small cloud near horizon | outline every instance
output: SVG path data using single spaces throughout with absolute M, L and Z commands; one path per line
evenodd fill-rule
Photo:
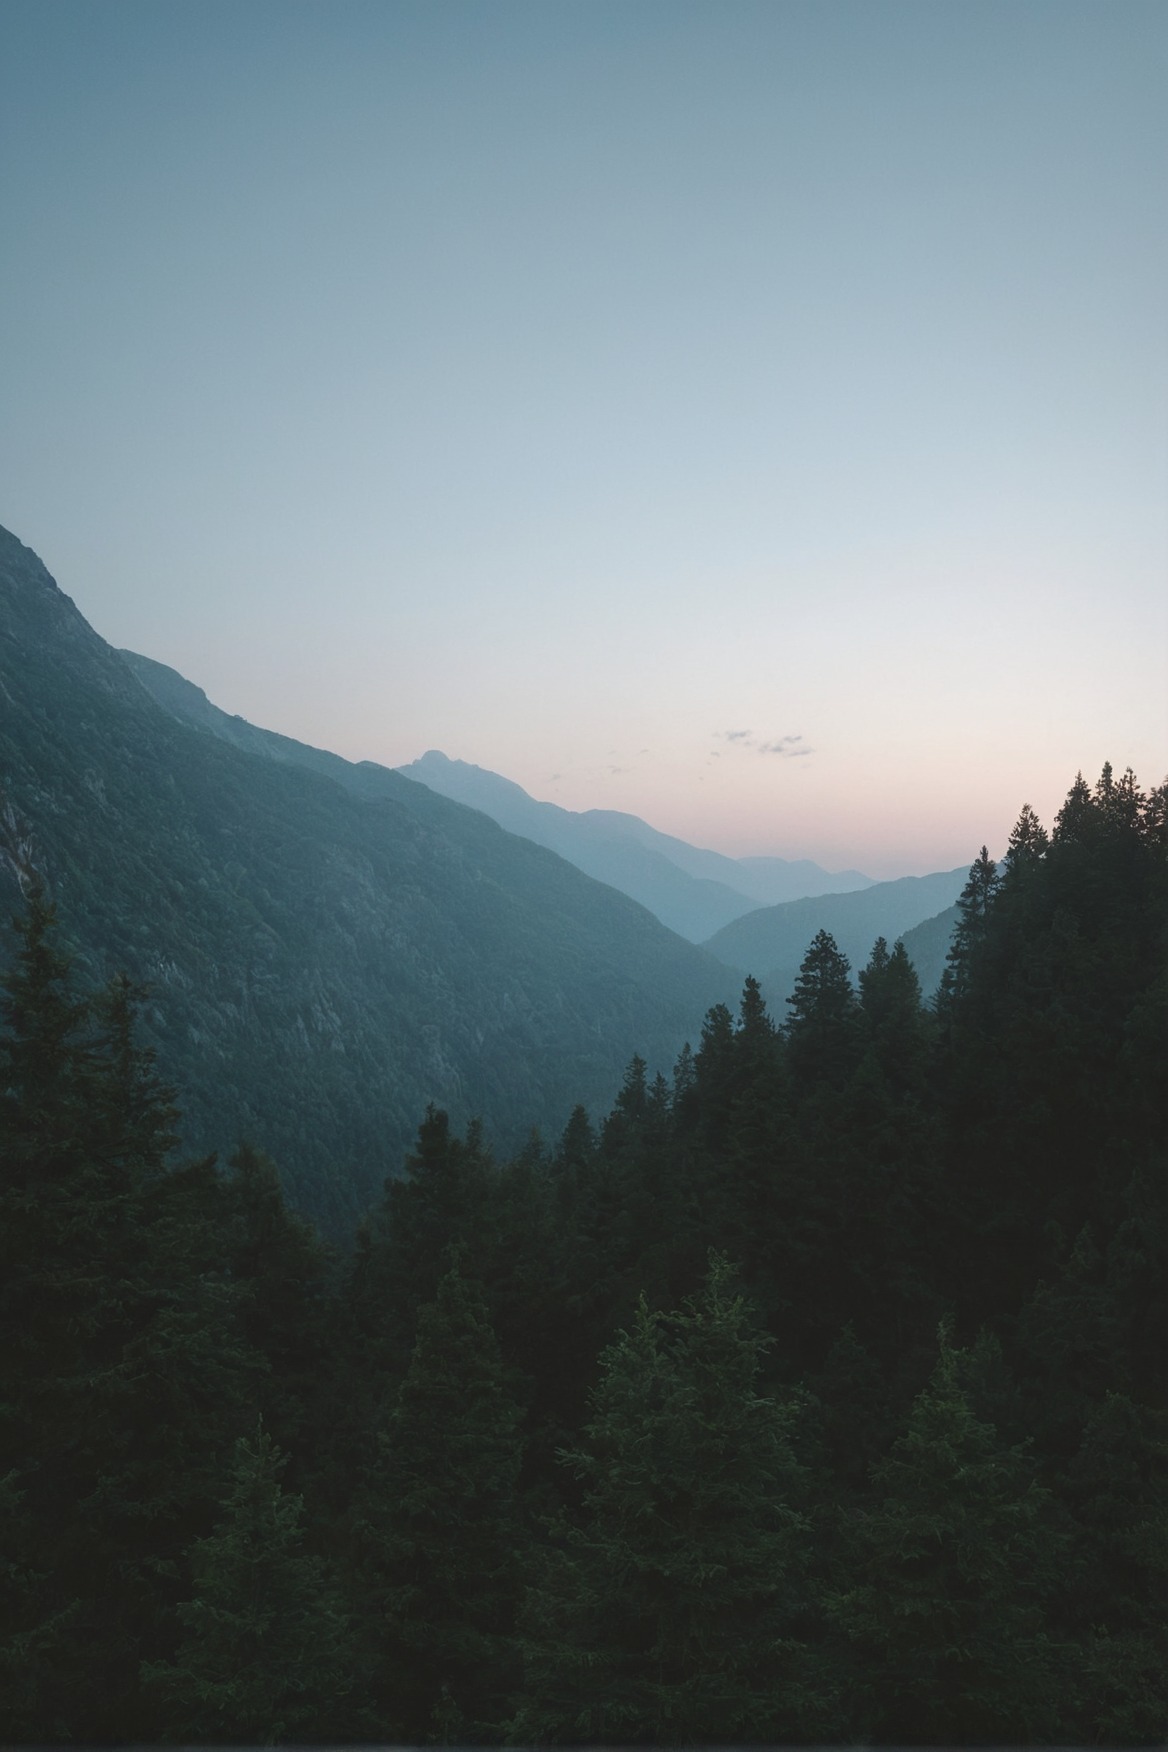
M 786 735 L 771 742 L 758 744 L 758 751 L 762 754 L 777 755 L 788 758 L 806 756 L 813 752 L 809 747 L 797 745 L 804 743 L 802 735 Z
M 801 734 L 787 734 L 769 741 L 756 739 L 750 730 L 727 730 L 714 733 L 716 737 L 738 747 L 753 749 L 761 754 L 777 755 L 783 758 L 796 758 L 810 756 L 815 751 L 807 746 L 801 746 L 805 741 Z M 720 750 L 711 750 L 712 757 L 720 757 Z

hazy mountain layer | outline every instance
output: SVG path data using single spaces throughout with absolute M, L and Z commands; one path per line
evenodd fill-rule
M 873 880 L 857 871 L 830 873 L 808 860 L 787 861 L 779 858 L 733 859 L 657 831 L 640 818 L 622 812 L 602 810 L 575 812 L 535 799 L 515 783 L 489 771 L 432 750 L 399 771 L 443 795 L 483 811 L 502 826 L 550 848 L 586 872 L 640 901 L 668 926 L 696 943 L 753 909 L 804 896 L 861 890 Z
M 883 936 L 889 944 L 952 905 L 961 891 L 969 871 L 962 869 L 875 884 L 860 892 L 803 899 L 755 911 L 728 925 L 708 941 L 706 947 L 728 965 L 757 977 L 775 1013 L 781 1018 L 809 943 L 820 929 L 829 931 L 852 964 L 853 974 L 866 962 L 876 938 Z M 935 948 L 930 938 L 925 946 L 916 945 L 925 965 L 917 968 L 928 993 Z
M 934 996 L 940 984 L 959 914 L 957 906 L 953 905 L 934 917 L 928 919 L 904 932 L 903 939 L 905 949 L 913 963 L 919 977 L 923 996 L 928 1000 Z
M 226 717 L 172 672 L 153 681 L 174 695 L 165 711 L 124 659 L 93 632 L 31 551 L 0 530 L 0 786 L 34 837 L 37 855 L 85 973 L 97 980 L 122 967 L 153 989 L 145 1020 L 165 1072 L 180 1088 L 191 1147 L 230 1147 L 243 1132 L 274 1152 L 298 1201 L 335 1225 L 353 1216 L 400 1160 L 429 1101 L 441 1102 L 459 1120 L 477 1113 L 503 1144 L 534 1122 L 556 1132 L 576 1101 L 607 1106 L 634 1050 L 666 1068 L 711 1003 L 733 996 L 735 982 L 711 959 L 665 929 L 643 909 L 534 844 L 386 769 L 358 767 Z M 15 900 L 15 881 L 5 873 L 5 902 Z

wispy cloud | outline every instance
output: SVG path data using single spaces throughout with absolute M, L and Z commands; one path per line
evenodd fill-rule
M 749 730 L 726 730 L 715 732 L 715 738 L 738 748 L 750 749 L 764 755 L 776 755 L 782 758 L 804 758 L 812 754 L 815 750 L 805 745 L 802 734 L 788 734 L 767 740 L 758 738 Z M 711 751 L 715 757 L 721 752 L 716 749 Z
M 772 741 L 757 744 L 758 752 L 769 755 L 777 755 L 784 758 L 798 758 L 810 755 L 814 750 L 804 744 L 802 735 L 786 735 Z

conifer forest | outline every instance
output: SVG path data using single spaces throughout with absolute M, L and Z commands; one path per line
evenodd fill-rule
M 183 1152 L 182 1091 L 167 1087 L 137 1029 L 140 993 L 127 978 L 94 990 L 71 964 L 50 893 L 29 861 L 7 956 L 0 1051 L 0 1738 L 9 1742 L 541 1744 L 1151 1744 L 1168 1727 L 1165 1064 L 1168 794 L 1106 769 L 1093 787 L 1078 778 L 1049 832 L 1024 808 L 1003 859 L 973 862 L 940 991 L 927 1003 L 903 947 L 879 940 L 856 977 L 826 931 L 814 936 L 781 1017 L 747 978 L 737 1013 L 716 1005 L 667 1076 L 635 1056 L 607 1116 L 575 1108 L 563 1132 L 496 1161 L 480 1127 L 456 1128 L 436 1106 L 421 1115 L 414 1150 L 348 1244 L 326 1243 L 285 1198 L 263 1137 L 243 1138 L 227 1163 Z

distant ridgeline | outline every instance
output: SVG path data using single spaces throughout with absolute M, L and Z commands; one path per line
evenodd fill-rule
M 858 871 L 827 872 L 811 861 L 761 857 L 737 859 L 699 848 L 658 831 L 634 815 L 610 810 L 569 811 L 554 804 L 535 800 L 517 784 L 491 772 L 432 750 L 399 772 L 452 799 L 486 813 L 501 826 L 549 848 L 590 875 L 637 899 L 673 930 L 692 941 L 703 942 L 727 923 L 755 909 L 805 897 L 869 888 L 872 880 Z
M 781 1026 L 749 978 L 736 1014 L 718 1002 L 667 1082 L 635 1055 L 600 1126 L 578 1105 L 557 1143 L 495 1158 L 478 1127 L 429 1108 L 403 1177 L 389 1181 L 343 1261 L 285 1206 L 273 1162 L 244 1146 L 226 1167 L 175 1158 L 176 1109 L 142 1042 L 142 1010 L 124 979 L 82 995 L 15 813 L 7 815 L 8 858 L 24 889 L 0 1028 L 0 1514 L 0 1731 L 8 1742 L 780 1743 L 1157 1743 L 1168 1715 L 1165 1660 L 1168 1481 L 1165 1014 L 1168 985 L 1168 787 L 1149 795 L 1106 768 L 1094 790 L 1077 779 L 1050 835 L 1025 808 L 1000 866 L 983 850 L 966 876 L 936 1005 L 926 1008 L 908 955 L 879 940 L 857 977 L 826 929 L 804 954 Z M 189 862 L 181 904 L 228 917 L 230 888 L 199 888 L 215 822 L 238 845 L 246 805 L 273 840 L 266 865 L 223 855 L 245 924 L 231 925 L 258 1012 L 267 924 L 258 874 L 292 854 L 283 816 L 228 749 L 158 725 L 83 626 L 51 596 L 57 661 L 84 654 L 39 720 L 43 819 L 67 812 L 66 759 L 88 724 L 94 759 L 77 783 L 121 824 L 135 877 L 134 812 L 162 784 L 174 841 L 149 896 Z M 62 903 L 104 916 L 63 831 L 52 842 Z M 377 870 L 371 837 L 328 902 L 344 907 Z M 309 846 L 326 809 L 297 771 Z M 324 778 L 333 811 L 370 809 Z M 421 864 L 442 813 L 401 854 Z M 180 762 L 202 811 L 179 800 Z M 142 767 L 142 793 L 115 774 Z
M 398 1172 L 421 1113 L 434 1101 L 461 1127 L 477 1115 L 499 1149 L 516 1148 L 533 1125 L 555 1136 L 575 1103 L 607 1108 L 632 1052 L 668 1070 L 710 1003 L 734 998 L 745 972 L 758 972 L 772 1001 L 781 1006 L 815 931 L 828 927 L 859 964 L 878 935 L 915 942 L 910 928 L 955 899 L 961 873 L 874 885 L 858 871 L 831 875 L 808 863 L 720 858 L 609 811 L 576 815 L 536 801 L 498 777 L 431 754 L 415 766 L 425 785 L 369 762 L 355 764 L 229 716 L 167 666 L 111 648 L 91 630 L 30 549 L 0 530 L 0 782 L 16 835 L 28 837 L 83 979 L 95 987 L 121 969 L 149 989 L 138 1027 L 181 1092 L 188 1147 L 228 1152 L 244 1137 L 272 1149 L 293 1202 L 337 1236 L 347 1235 L 388 1174 Z M 758 912 L 755 939 L 716 936 L 705 952 L 676 936 L 619 887 L 699 936 L 765 900 L 805 896 Z M 929 958 L 917 958 L 927 991 L 935 988 L 949 933 L 945 923 Z M 484 807 L 580 864 L 496 826 Z M 0 865 L 0 911 L 12 909 L 17 884 Z
M 122 969 L 151 990 L 140 1024 L 166 1075 L 182 1089 L 185 1140 L 195 1149 L 231 1149 L 241 1137 L 259 1138 L 276 1153 L 294 1201 L 338 1233 L 347 1232 L 402 1159 L 426 1104 L 439 1101 L 461 1125 L 477 1114 L 504 1148 L 518 1143 L 534 1123 L 556 1132 L 577 1100 L 607 1106 L 634 1050 L 669 1066 L 708 1004 L 734 993 L 739 977 L 663 927 L 640 906 L 488 819 L 382 767 L 353 764 L 227 716 L 172 671 L 118 654 L 92 631 L 27 547 L 0 530 L 0 785 L 52 894 L 81 975 L 95 985 Z M 17 887 L 0 875 L 0 911 L 10 912 Z

